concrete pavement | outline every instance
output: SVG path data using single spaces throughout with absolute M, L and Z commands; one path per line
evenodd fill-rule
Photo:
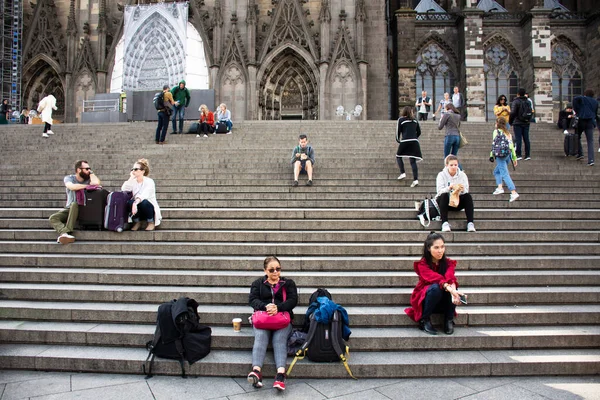
M 143 375 L 128 375 L 5 370 L 0 370 L 0 400 L 32 399 L 39 400 L 120 400 L 150 400 L 154 399 L 199 400 L 207 399 L 224 400 L 277 399 L 281 398 L 314 400 L 323 399 L 365 400 L 404 399 L 416 400 L 420 399 L 517 400 L 551 399 L 556 400 L 600 400 L 600 376 L 549 376 L 529 377 L 406 379 L 362 379 L 355 381 L 348 379 L 288 379 L 286 392 L 280 393 L 271 388 L 272 378 L 264 378 L 265 388 L 255 389 L 247 383 L 245 377 L 226 378 L 220 377 L 191 377 L 187 379 L 170 376 L 155 376 L 147 381 Z

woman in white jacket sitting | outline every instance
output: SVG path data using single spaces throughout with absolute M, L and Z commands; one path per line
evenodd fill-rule
M 442 232 L 450 232 L 451 228 L 448 222 L 448 210 L 458 211 L 464 209 L 467 219 L 467 232 L 476 232 L 474 224 L 474 209 L 473 200 L 469 191 L 469 183 L 467 175 L 459 169 L 458 157 L 449 154 L 445 159 L 445 168 L 438 175 L 436 180 L 437 194 L 437 202 L 440 209 L 440 215 L 442 222 Z
M 143 221 L 148 222 L 145 230 L 150 231 L 154 230 L 156 226 L 160 225 L 162 217 L 159 206 L 156 199 L 155 183 L 152 179 L 148 177 L 150 170 L 148 160 L 142 158 L 136 162 L 131 170 L 130 177 L 122 186 L 121 191 L 132 191 L 132 198 L 128 203 L 128 209 L 130 213 L 133 224 L 131 230 L 136 231 L 140 229 Z

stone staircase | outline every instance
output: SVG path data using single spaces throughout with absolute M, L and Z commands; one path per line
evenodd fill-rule
M 432 122 L 424 123 L 421 143 L 425 160 L 420 163 L 420 186 L 410 189 L 410 165 L 406 181 L 397 181 L 395 121 L 336 122 L 328 121 L 266 122 L 248 121 L 236 124 L 233 134 L 197 138 L 193 135 L 169 136 L 166 146 L 154 145 L 154 124 L 60 125 L 52 138 L 42 140 L 39 126 L 0 126 L 3 141 L 0 158 L 0 368 L 125 373 L 139 373 L 147 353 L 143 346 L 152 337 L 158 304 L 183 295 L 199 300 L 201 321 L 213 328 L 213 352 L 188 370 L 193 375 L 245 376 L 251 364 L 252 328 L 245 322 L 240 334 L 232 331 L 231 318 L 250 316 L 247 298 L 251 281 L 261 275 L 264 256 L 275 254 L 281 258 L 285 276 L 296 280 L 301 295 L 294 324 L 301 325 L 310 294 L 320 285 L 329 288 L 336 301 L 348 309 L 352 328 L 350 365 L 358 378 L 567 374 L 600 374 L 600 207 L 598 201 L 600 183 L 596 169 L 562 155 L 562 134 L 551 125 L 532 124 L 532 161 L 522 162 L 511 174 L 522 197 L 509 205 L 508 195 L 491 196 L 495 185 L 488 159 L 492 124 L 464 123 L 463 132 L 471 143 L 459 152 L 475 200 L 477 233 L 467 233 L 463 213 L 451 214 L 452 232 L 446 234 L 448 256 L 458 260 L 457 276 L 471 304 L 459 308 L 455 335 L 433 337 L 420 332 L 403 311 L 417 279 L 412 269 L 428 232 L 415 219 L 414 203 L 435 192 L 435 176 L 443 166 L 443 135 Z M 109 190 L 119 189 L 134 161 L 140 157 L 149 158 L 165 220 L 155 232 L 76 231 L 77 242 L 67 246 L 56 245 L 56 235 L 46 218 L 64 204 L 63 176 L 71 172 L 75 159 L 86 158 Z M 317 153 L 315 186 L 292 188 L 289 156 L 300 132 L 306 132 Z M 342 365 L 317 364 L 304 360 L 294 367 L 293 377 L 347 377 Z M 179 374 L 178 363 L 158 359 L 156 373 Z M 274 373 L 272 358 L 268 358 L 264 373 Z

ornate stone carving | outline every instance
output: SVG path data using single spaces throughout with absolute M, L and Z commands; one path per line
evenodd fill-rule
M 365 0 L 356 0 L 356 13 L 355 20 L 363 22 L 367 20 L 367 14 L 366 9 Z
M 328 23 L 331 21 L 331 17 L 329 0 L 322 0 L 321 3 L 321 8 L 318 19 L 319 19 L 320 23 Z
M 40 0 L 37 4 L 34 13 L 33 21 L 29 31 L 24 50 L 24 64 L 38 54 L 45 54 L 60 65 L 63 70 L 66 65 L 66 50 L 65 37 L 61 30 L 61 25 L 58 21 L 56 6 L 53 0 Z
M 94 80 L 95 81 L 98 68 L 97 69 L 96 61 L 89 37 L 85 37 L 80 47 L 77 58 L 74 65 L 73 70 L 73 75 L 76 76 L 83 71 L 86 70 L 93 74 Z
M 269 32 L 263 46 L 260 59 L 262 60 L 270 50 L 285 42 L 289 42 L 294 43 L 305 49 L 316 59 L 317 55 L 311 32 L 309 30 L 309 24 L 306 19 L 306 14 L 303 10 L 301 4 L 294 0 L 280 0 L 272 12 L 272 21 Z

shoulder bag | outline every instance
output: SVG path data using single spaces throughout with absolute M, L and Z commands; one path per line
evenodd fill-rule
M 283 312 L 279 312 L 276 314 L 271 316 L 265 311 L 260 311 L 258 310 L 253 312 L 252 319 L 252 323 L 254 327 L 258 329 L 269 330 L 277 330 L 282 329 L 288 326 L 291 322 L 290 314 L 287 311 Z M 283 297 L 284 303 L 286 300 L 286 291 L 284 287 L 280 287 L 283 292 Z M 272 300 L 273 304 L 275 303 L 274 294 L 273 290 L 271 287 L 272 296 Z

